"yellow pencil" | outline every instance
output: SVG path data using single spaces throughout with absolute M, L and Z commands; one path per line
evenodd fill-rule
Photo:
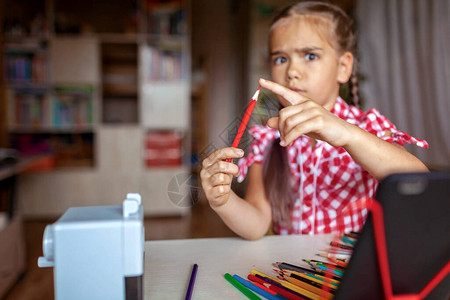
M 293 272 L 283 272 L 287 275 L 294 274 L 301 277 L 318 283 L 329 287 L 330 288 L 335 290 L 338 288 L 337 286 L 332 284 L 329 282 L 323 281 L 327 279 L 321 280 L 308 275 L 292 271 Z

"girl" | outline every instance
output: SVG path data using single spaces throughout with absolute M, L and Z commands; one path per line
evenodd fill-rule
M 356 44 L 351 20 L 340 8 L 321 2 L 301 2 L 285 8 L 275 19 L 270 29 L 269 41 L 272 81 L 260 79 L 260 86 L 276 94 L 282 107 L 277 117 L 268 120 L 267 126 L 254 126 L 249 129 L 254 138 L 249 155 L 239 161 L 239 167 L 225 159 L 243 157 L 245 151 L 229 147 L 218 150 L 203 161 L 201 173 L 202 186 L 211 207 L 233 231 L 244 238 L 252 240 L 261 238 L 272 225 L 275 234 L 313 234 L 334 232 L 337 228 L 337 219 L 346 205 L 362 197 L 373 197 L 379 181 L 391 173 L 398 172 L 427 171 L 426 165 L 402 148 L 404 143 L 415 143 L 423 148 L 428 146 L 426 142 L 414 138 L 399 130 L 375 109 L 364 112 L 354 106 L 349 106 L 339 96 L 339 87 L 350 79 L 353 101 L 357 100 L 357 83 L 354 62 Z M 241 181 L 248 173 L 249 178 L 245 199 L 238 197 L 231 189 L 232 178 L 237 175 Z M 361 228 L 366 216 L 366 210 L 352 215 L 352 222 L 345 222 L 348 230 L 357 230 Z

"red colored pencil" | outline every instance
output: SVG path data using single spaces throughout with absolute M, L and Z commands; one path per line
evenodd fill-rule
M 260 86 L 259 86 L 252 98 L 248 106 L 242 121 L 238 129 L 238 131 L 236 135 L 232 144 L 232 147 L 237 148 L 244 132 L 245 132 L 246 127 L 251 115 L 254 108 L 258 100 L 258 98 L 260 91 Z M 231 162 L 231 158 L 230 158 L 225 161 L 230 162 Z
M 249 274 L 248 279 L 261 285 L 267 285 L 268 288 L 278 294 L 290 300 L 300 300 L 304 299 L 282 288 L 268 282 L 253 275 Z

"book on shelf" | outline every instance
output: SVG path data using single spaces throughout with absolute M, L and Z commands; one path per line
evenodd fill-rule
M 165 51 L 158 48 L 149 46 L 142 49 L 144 74 L 145 82 L 162 81 L 175 81 L 184 79 L 182 67 L 182 53 L 178 51 Z
M 47 72 L 48 67 L 46 58 L 42 55 L 38 54 L 33 55 L 23 54 L 15 54 L 13 55 L 6 55 L 4 65 L 5 63 L 5 78 L 7 82 L 14 83 L 32 82 L 35 83 L 44 83 L 48 81 Z
M 55 91 L 48 93 L 44 90 L 19 88 L 8 93 L 9 103 L 9 122 L 10 128 L 14 130 L 35 129 L 49 129 L 89 127 L 93 122 L 92 90 L 89 86 L 76 88 L 63 86 L 55 89 Z
M 145 162 L 147 167 L 170 167 L 179 166 L 182 164 L 183 154 L 183 137 L 181 133 L 176 131 L 151 131 L 146 134 L 144 145 L 145 147 L 144 153 L 145 157 Z
M 6 44 L 4 50 L 4 77 L 7 83 L 44 83 L 48 81 L 48 62 L 45 50 L 38 45 L 29 45 L 25 43 L 22 45 L 16 45 Z

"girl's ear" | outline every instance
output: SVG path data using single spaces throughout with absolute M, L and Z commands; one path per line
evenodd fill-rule
M 338 61 L 338 68 L 337 81 L 342 84 L 347 82 L 352 74 L 354 58 L 352 53 L 347 51 L 342 55 L 340 57 Z

